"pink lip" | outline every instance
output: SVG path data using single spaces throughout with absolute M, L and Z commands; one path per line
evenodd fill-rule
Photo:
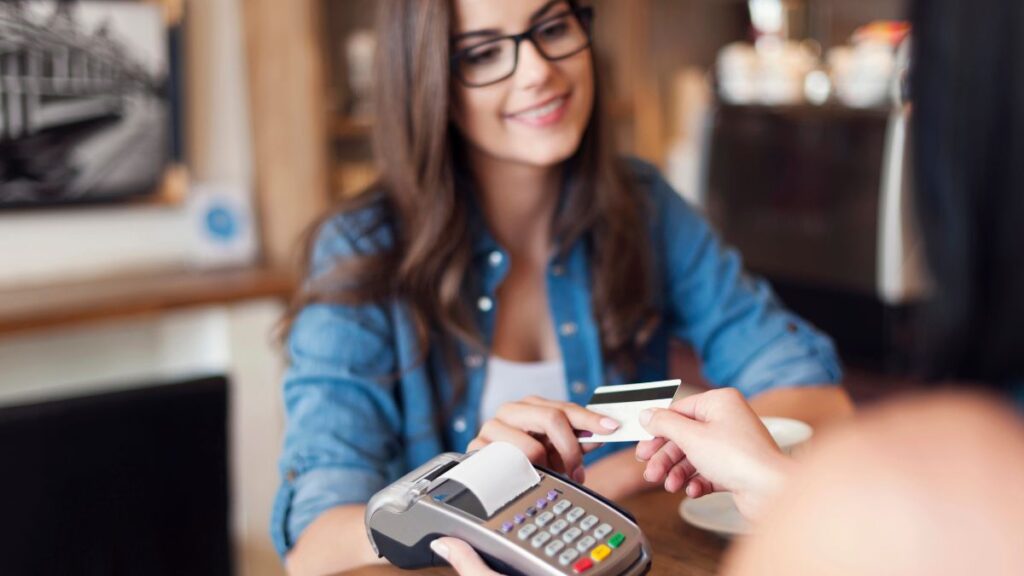
M 561 120 L 566 114 L 571 93 L 555 96 L 514 114 L 509 114 L 506 118 L 533 127 L 543 127 L 555 124 Z M 525 112 L 548 105 L 550 103 L 564 97 L 563 103 L 557 108 L 551 112 L 543 116 L 534 118 L 528 118 L 520 115 Z

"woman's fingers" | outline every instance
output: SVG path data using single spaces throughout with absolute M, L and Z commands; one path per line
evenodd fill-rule
M 549 466 L 548 453 L 543 443 L 518 427 L 507 424 L 497 419 L 493 419 L 486 422 L 481 429 L 477 439 L 470 443 L 471 450 L 475 443 L 480 447 L 498 441 L 508 442 L 519 448 L 534 465 Z
M 689 417 L 669 409 L 647 409 L 640 414 L 640 422 L 644 429 L 657 438 L 663 438 L 685 450 L 687 445 L 701 434 L 703 423 L 694 420 Z
M 676 492 L 685 486 L 689 479 L 697 474 L 697 470 L 689 460 L 685 458 L 673 466 L 666 475 L 664 482 L 664 486 L 666 490 L 673 493 Z
M 635 449 L 635 456 L 637 460 L 647 462 L 655 455 L 667 441 L 665 438 L 659 438 L 657 437 L 651 440 L 643 441 L 638 442 Z
M 466 543 L 458 539 L 447 537 L 442 537 L 431 542 L 430 547 L 436 554 L 449 563 L 459 576 L 501 576 L 487 567 L 478 554 Z
M 677 445 L 668 441 L 648 460 L 644 476 L 647 481 L 661 483 L 669 473 L 677 464 L 685 459 L 685 455 Z
M 469 445 L 471 450 L 498 440 L 506 440 L 520 447 L 535 464 L 546 465 L 559 472 L 563 472 L 582 484 L 585 478 L 583 455 L 599 448 L 604 444 L 580 444 L 576 434 L 578 430 L 601 434 L 611 433 L 620 426 L 616 421 L 572 403 L 554 401 L 532 396 L 521 401 L 505 404 L 500 408 L 494 419 L 485 423 L 478 438 Z M 542 448 L 546 453 L 543 458 L 538 456 Z M 527 441 L 524 436 L 532 438 L 533 442 Z M 517 430 L 521 434 L 513 434 Z
M 541 434 L 531 433 L 531 435 L 543 444 L 547 453 L 548 467 L 552 470 L 563 472 L 573 469 L 567 468 L 556 448 L 553 445 L 547 437 Z
M 699 421 L 705 422 L 714 420 L 721 416 L 734 413 L 738 411 L 746 412 L 751 410 L 744 397 L 736 388 L 726 387 L 714 389 L 685 397 L 672 403 L 670 409 L 689 418 Z
M 607 434 L 613 432 L 622 425 L 610 417 L 594 412 L 574 403 L 568 402 L 558 402 L 535 396 L 531 396 L 523 399 L 523 403 L 559 409 L 565 414 L 573 429 L 587 431 L 597 434 Z
M 526 431 L 543 434 L 558 453 L 567 471 L 574 477 L 578 474 L 577 470 L 582 470 L 582 450 L 567 416 L 562 409 L 548 405 L 528 403 L 524 401 L 502 405 L 495 418 L 507 426 Z
M 698 498 L 715 492 L 713 484 L 705 478 L 699 475 L 696 475 L 688 480 L 685 485 L 685 491 L 687 496 L 691 498 Z

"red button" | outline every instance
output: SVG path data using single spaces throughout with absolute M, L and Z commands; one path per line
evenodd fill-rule
M 573 567 L 574 573 L 579 574 L 584 572 L 589 569 L 593 566 L 593 561 L 589 558 L 584 558 L 577 562 Z

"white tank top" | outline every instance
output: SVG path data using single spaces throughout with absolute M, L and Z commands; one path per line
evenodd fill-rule
M 525 397 L 533 395 L 556 401 L 568 401 L 568 392 L 563 361 L 537 362 L 513 362 L 492 355 L 488 360 L 485 382 L 480 409 L 481 424 L 494 417 L 501 405 L 510 402 L 518 401 Z

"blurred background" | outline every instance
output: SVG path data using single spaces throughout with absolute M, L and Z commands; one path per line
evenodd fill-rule
M 319 214 L 372 181 L 373 0 L 25 0 L 0 2 L 0 455 L 8 472 L 0 481 L 7 521 L 0 528 L 0 551 L 7 574 L 281 574 L 268 534 L 283 418 L 278 387 L 284 359 L 271 333 L 295 284 L 299 237 Z M 907 323 L 928 284 L 912 219 L 913 184 L 908 175 L 906 108 L 901 101 L 907 56 L 904 0 L 596 0 L 595 42 L 623 151 L 659 164 L 681 194 L 704 211 L 726 240 L 741 250 L 750 269 L 771 279 L 785 303 L 834 336 L 849 370 L 848 387 L 862 404 L 916 384 L 905 374 L 914 343 Z M 683 347 L 675 351 L 675 370 L 699 383 L 699 367 Z

